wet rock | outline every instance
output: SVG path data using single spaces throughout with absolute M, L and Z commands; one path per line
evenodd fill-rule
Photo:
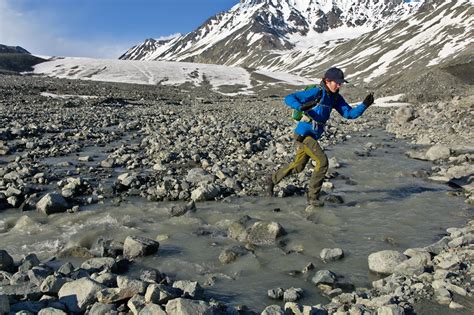
M 193 200 L 188 203 L 184 205 L 180 204 L 181 205 L 173 205 L 169 210 L 169 215 L 172 217 L 176 217 L 181 216 L 185 214 L 190 211 L 194 211 L 196 210 L 196 206 L 194 200 Z
M 218 196 L 220 195 L 221 191 L 220 187 L 214 184 L 201 184 L 201 185 L 191 192 L 191 199 L 194 201 L 202 201 L 213 200 Z
M 385 251 L 380 251 L 369 255 L 368 260 L 369 270 L 377 273 L 384 274 L 390 274 L 394 272 L 395 267 L 407 259 L 405 255 L 396 251 L 390 250 L 383 250 Z
M 158 242 L 148 238 L 136 236 L 128 236 L 125 240 L 123 249 L 125 257 L 131 259 L 142 256 L 146 256 L 151 255 L 157 252 L 159 248 L 159 244 Z
M 32 253 L 30 254 L 29 254 L 22 259 L 21 264 L 18 269 L 20 270 L 18 271 L 27 271 L 40 264 L 40 262 L 36 255 L 37 254 Z
M 277 305 L 269 305 L 271 306 L 267 306 L 262 312 L 261 315 L 284 315 L 285 313 L 281 306 Z
M 166 304 L 166 312 L 169 314 L 193 315 L 201 315 L 206 313 L 210 311 L 210 306 L 206 302 L 186 299 L 181 298 L 177 298 L 170 301 Z
M 285 292 L 283 288 L 275 288 L 267 291 L 267 296 L 272 299 L 281 300 L 283 299 L 284 292 Z
M 402 275 L 408 275 L 406 276 L 417 275 L 422 274 L 427 266 L 431 263 L 431 258 L 430 254 L 426 253 L 422 254 L 420 253 L 404 261 L 395 267 L 394 273 Z
M 104 286 L 94 281 L 87 278 L 82 278 L 77 280 L 66 283 L 62 286 L 58 293 L 59 301 L 67 306 L 68 310 L 72 312 L 83 312 L 90 305 L 96 302 L 97 298 L 96 297 L 97 292 L 105 288 Z
M 320 253 L 320 258 L 324 261 L 333 261 L 338 260 L 343 258 L 344 254 L 342 249 L 338 248 L 332 248 L 334 249 L 328 248 L 324 248 Z
M 344 202 L 344 200 L 342 196 L 330 194 L 324 197 L 324 199 L 325 203 L 326 202 L 338 204 L 343 204 Z
M 182 297 L 186 298 L 197 299 L 202 299 L 203 297 L 203 290 L 199 283 L 195 281 L 183 280 L 178 280 L 180 281 L 175 281 L 172 286 L 174 288 L 180 289 L 183 293 Z
M 60 194 L 54 193 L 49 193 L 40 199 L 36 205 L 37 211 L 43 214 L 49 215 L 50 214 L 64 212 L 68 209 L 69 206 L 67 202 Z
M 248 251 L 245 247 L 239 246 L 233 246 L 231 247 L 223 250 L 219 255 L 219 261 L 223 264 L 229 264 L 233 262 L 239 257 L 246 255 Z
M 93 253 L 92 253 L 86 248 L 78 246 L 72 246 L 74 247 L 69 247 L 62 250 L 58 255 L 58 257 L 67 257 L 86 258 L 93 258 L 95 257 Z
M 264 221 L 254 222 L 248 233 L 247 239 L 251 244 L 258 245 L 272 245 L 276 243 L 276 239 L 281 236 L 286 234 L 286 232 L 282 226 L 276 222 Z
M 102 257 L 110 257 L 115 258 L 119 256 L 123 255 L 123 243 L 113 240 L 100 238 L 94 248 L 99 254 Z
M 9 255 L 7 251 L 3 250 L 0 250 L 0 269 L 1 271 L 5 271 L 12 272 L 15 268 L 14 262 L 13 258 Z
M 299 288 L 293 288 L 293 287 L 284 291 L 283 297 L 283 301 L 286 302 L 295 302 L 299 300 L 303 297 L 304 291 L 303 289 Z
M 449 247 L 448 243 L 452 240 L 451 239 L 450 237 L 444 237 L 438 241 L 437 242 L 423 248 L 425 250 L 428 252 L 430 252 L 438 255 L 440 252 L 448 248 L 450 248 Z
M 311 280 L 312 283 L 316 285 L 323 284 L 329 284 L 331 285 L 336 283 L 336 281 L 337 275 L 332 272 L 328 270 L 318 270 Z
M 100 166 L 103 168 L 112 168 L 116 166 L 115 159 L 111 158 L 106 158 L 108 159 L 103 160 L 100 162 Z

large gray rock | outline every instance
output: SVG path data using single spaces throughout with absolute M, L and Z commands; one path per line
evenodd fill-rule
M 285 313 L 281 306 L 277 305 L 269 305 L 271 306 L 267 306 L 262 312 L 261 315 L 284 315 Z
M 140 256 L 144 256 L 151 255 L 157 252 L 159 248 L 159 242 L 153 240 L 148 238 L 136 236 L 128 236 L 125 240 L 123 248 L 124 256 L 127 258 L 135 258 Z
M 40 286 L 40 288 L 41 292 L 51 294 L 57 294 L 63 285 L 67 282 L 68 282 L 68 279 L 54 275 L 48 275 L 43 281 Z
M 405 313 L 404 309 L 400 306 L 395 304 L 390 304 L 392 305 L 386 305 L 378 308 L 377 311 L 377 315 L 404 315 Z
M 191 199 L 194 201 L 202 201 L 213 200 L 220 194 L 221 190 L 219 186 L 214 184 L 201 184 L 201 185 L 191 192 Z
M 87 314 L 90 315 L 94 315 L 113 314 L 118 314 L 116 311 L 116 306 L 113 304 L 95 303 L 91 308 Z
M 180 297 L 182 293 L 182 290 L 166 285 L 162 284 L 150 284 L 146 290 L 145 297 L 145 301 L 148 303 L 164 304 L 170 300 Z
M 125 276 L 117 276 L 117 284 L 118 288 L 127 290 L 131 292 L 135 292 L 135 294 L 144 294 L 146 290 L 147 286 L 147 283 L 143 281 Z
M 127 305 L 130 310 L 134 315 L 138 315 L 140 311 L 144 308 L 146 304 L 145 299 L 142 295 L 138 294 L 137 294 L 131 298 L 127 303 Z
M 429 161 L 434 161 L 443 159 L 444 160 L 449 158 L 451 153 L 449 147 L 442 145 L 433 145 L 426 153 L 426 159 L 431 160 Z
M 116 303 L 125 300 L 127 300 L 134 296 L 134 295 L 138 293 L 132 288 L 105 288 L 97 293 L 97 299 L 99 303 L 103 303 L 108 304 Z
M 13 258 L 9 255 L 7 251 L 3 250 L 0 250 L 0 271 L 7 271 L 11 272 L 15 269 L 14 262 Z
M 64 212 L 68 209 L 68 204 L 66 200 L 65 200 L 63 196 L 57 193 L 49 193 L 40 199 L 36 205 L 36 207 L 37 211 L 43 214 L 49 215 L 50 214 Z
M 215 178 L 214 175 L 209 174 L 208 172 L 200 168 L 196 168 L 189 170 L 189 171 L 186 177 L 186 181 L 194 184 L 201 183 L 210 183 L 214 182 Z
M 344 254 L 342 249 L 338 248 L 334 248 L 332 249 L 328 248 L 324 248 L 321 252 L 320 254 L 320 258 L 324 261 L 333 261 L 338 260 L 343 258 Z
M 431 262 L 431 257 L 429 253 L 425 252 L 426 253 L 420 253 L 408 259 L 397 265 L 394 269 L 395 274 L 411 276 L 412 275 L 419 275 L 423 273 L 425 269 Z
M 248 233 L 247 240 L 251 243 L 255 245 L 271 245 L 276 243 L 276 239 L 281 236 L 286 234 L 286 232 L 282 226 L 278 222 L 262 221 L 258 221 L 253 224 Z
M 175 281 L 171 287 L 179 289 L 184 292 L 183 293 L 183 297 L 194 299 L 199 299 L 203 298 L 203 290 L 199 283 L 195 281 L 183 280 L 178 280 L 180 281 Z
M 206 314 L 210 309 L 210 305 L 203 301 L 192 300 L 179 298 L 169 301 L 166 305 L 166 311 L 168 314 L 191 315 L 199 315 Z
M 93 258 L 89 259 L 82 263 L 81 268 L 86 269 L 91 269 L 106 270 L 114 272 L 118 271 L 117 270 L 117 265 L 115 259 L 110 257 L 102 257 L 98 258 Z
M 151 304 L 147 304 L 139 313 L 139 315 L 165 315 L 167 314 L 160 306 L 156 304 L 150 303 Z
M 369 269 L 374 272 L 382 274 L 392 274 L 394 271 L 396 266 L 403 262 L 403 261 L 407 260 L 407 257 L 401 253 L 397 251 L 389 250 L 383 250 L 385 251 L 380 251 L 369 255 L 368 260 Z
M 67 313 L 62 310 L 50 307 L 42 309 L 38 312 L 38 315 L 66 315 Z
M 106 287 L 94 281 L 87 278 L 80 278 L 80 279 L 70 282 L 64 284 L 61 288 L 58 293 L 59 301 L 67 306 L 68 310 L 72 312 L 83 312 L 90 305 L 91 305 L 97 301 L 96 295 L 100 291 Z
M 312 283 L 316 285 L 323 284 L 329 284 L 331 285 L 335 283 L 337 278 L 336 274 L 328 270 L 318 270 L 311 280 Z

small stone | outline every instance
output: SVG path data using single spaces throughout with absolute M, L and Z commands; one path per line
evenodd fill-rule
M 267 296 L 272 299 L 280 300 L 283 299 L 284 292 L 283 288 L 275 288 L 267 291 Z

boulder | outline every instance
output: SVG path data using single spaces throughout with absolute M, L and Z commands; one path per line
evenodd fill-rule
M 128 290 L 134 292 L 136 293 L 134 294 L 144 294 L 146 290 L 148 284 L 140 280 L 135 279 L 125 276 L 117 276 L 117 284 L 118 288 Z
M 66 315 L 67 313 L 62 310 L 50 307 L 46 307 L 48 308 L 41 309 L 38 313 L 38 315 Z
M 49 215 L 50 214 L 64 212 L 68 209 L 69 206 L 67 202 L 62 195 L 61 195 L 57 193 L 49 193 L 40 199 L 36 205 L 36 207 L 37 211 L 43 214 Z
M 80 278 L 80 279 L 66 283 L 62 286 L 58 293 L 59 301 L 67 306 L 68 310 L 71 312 L 84 312 L 86 308 L 96 302 L 97 299 L 96 296 L 98 292 L 105 288 L 104 286 L 94 281 L 87 278 Z
M 214 175 L 209 174 L 208 172 L 203 169 L 199 168 L 194 168 L 190 170 L 189 170 L 187 175 L 186 177 L 186 181 L 194 184 L 203 183 L 213 183 L 215 179 Z
M 67 282 L 68 282 L 68 279 L 64 278 L 54 275 L 48 275 L 43 281 L 40 286 L 40 288 L 41 292 L 49 294 L 57 294 L 63 285 Z
M 100 258 L 93 258 L 89 259 L 82 263 L 81 268 L 88 270 L 89 269 L 95 269 L 100 271 L 105 270 L 116 272 L 117 270 L 117 265 L 115 259 L 110 257 L 102 257 Z
M 116 314 L 116 311 L 117 307 L 113 304 L 95 303 L 87 313 L 89 315 L 95 315 L 112 314 Z
M 162 284 L 150 284 L 147 288 L 145 295 L 145 299 L 146 303 L 150 303 L 163 304 L 173 299 L 180 297 L 182 293 L 181 289 L 174 288 L 170 286 Z
M 284 291 L 283 297 L 283 301 L 286 302 L 295 302 L 299 300 L 303 297 L 304 290 L 300 288 L 293 288 L 293 287 Z
M 324 261 L 334 261 L 343 258 L 344 254 L 342 249 L 338 248 L 332 248 L 334 249 L 329 248 L 325 248 L 321 251 L 320 256 L 320 258 Z
M 220 187 L 214 184 L 201 184 L 201 185 L 191 192 L 191 199 L 194 201 L 202 201 L 213 200 L 219 195 L 221 191 Z
M 318 270 L 311 280 L 312 283 L 316 285 L 323 284 L 331 284 L 329 285 L 335 284 L 337 277 L 334 273 L 328 270 Z
M 435 145 L 428 149 L 426 153 L 426 159 L 432 161 L 440 160 L 444 160 L 449 158 L 451 153 L 449 147 L 442 145 Z
M 106 288 L 96 293 L 98 302 L 107 304 L 111 304 L 130 299 L 132 297 L 136 294 L 137 294 L 136 290 L 133 288 Z
M 429 253 L 425 252 L 426 253 L 420 253 L 404 261 L 397 265 L 394 269 L 394 273 L 396 274 L 409 276 L 414 275 L 419 275 L 423 273 L 425 269 L 431 261 L 431 257 Z
M 128 236 L 125 240 L 123 248 L 124 256 L 130 259 L 142 256 L 146 256 L 151 255 L 157 252 L 159 248 L 159 242 L 153 240 L 148 238 L 136 236 Z
M 248 233 L 247 239 L 251 244 L 258 245 L 272 245 L 276 243 L 276 239 L 281 236 L 286 234 L 286 232 L 282 226 L 278 222 L 262 221 L 258 221 L 253 224 Z
M 369 255 L 368 260 L 369 269 L 374 272 L 381 274 L 393 274 L 395 267 L 407 259 L 407 257 L 401 253 L 397 251 L 389 250 L 383 250 L 385 251 L 380 251 Z
M 166 315 L 167 313 L 163 310 L 161 306 L 157 305 L 158 304 L 148 303 L 139 313 L 139 315 Z
M 15 268 L 14 262 L 13 258 L 9 255 L 7 251 L 3 250 L 0 250 L 0 271 L 5 271 L 12 272 Z
M 203 290 L 199 283 L 195 281 L 183 280 L 178 280 L 180 281 L 175 281 L 171 287 L 179 289 L 184 292 L 183 293 L 183 297 L 188 298 L 195 299 L 199 299 L 203 298 Z
M 134 315 L 138 315 L 142 308 L 143 309 L 144 308 L 146 304 L 145 299 L 142 295 L 137 294 L 131 298 L 127 303 L 127 305 L 130 310 Z
M 392 305 L 386 305 L 378 308 L 377 311 L 377 315 L 404 315 L 405 313 L 404 309 L 400 306 L 395 304 L 390 304 Z
M 285 313 L 281 306 L 277 305 L 269 305 L 271 306 L 267 306 L 262 312 L 261 315 L 284 315 Z
M 170 301 L 166 304 L 166 312 L 169 314 L 192 315 L 198 315 L 207 314 L 211 308 L 208 303 L 202 301 L 192 300 L 180 298 L 177 298 Z

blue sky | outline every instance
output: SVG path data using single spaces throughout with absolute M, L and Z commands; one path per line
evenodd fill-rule
M 21 46 L 34 54 L 45 55 L 92 57 L 101 58 L 116 58 L 129 48 L 147 38 L 158 38 L 165 37 L 178 33 L 187 33 L 194 30 L 210 17 L 219 12 L 226 11 L 239 2 L 239 0 L 0 0 L 0 44 Z

